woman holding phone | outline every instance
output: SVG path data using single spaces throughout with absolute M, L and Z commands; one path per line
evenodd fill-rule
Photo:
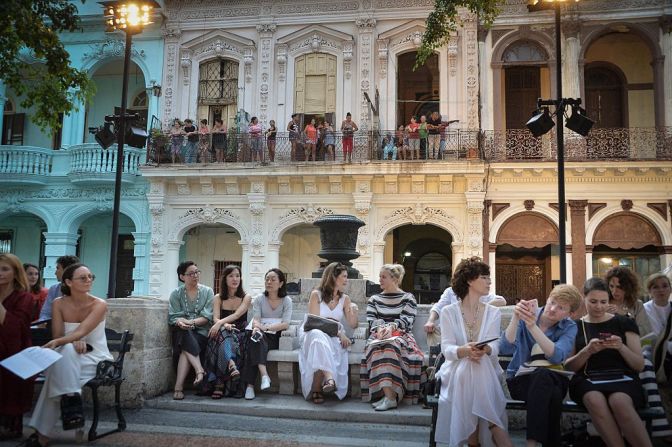
M 501 314 L 498 308 L 481 302 L 480 297 L 489 294 L 491 281 L 489 266 L 476 256 L 460 261 L 453 275 L 453 288 L 460 301 L 444 308 L 440 315 L 442 352 L 446 360 L 437 374 L 441 379 L 441 384 L 435 440 L 452 446 L 471 445 L 493 446 L 513 446 L 507 430 L 506 399 L 500 381 L 502 370 L 498 361 Z
M 575 353 L 565 363 L 566 368 L 576 373 L 571 379 L 569 388 L 570 396 L 575 402 L 582 403 L 588 411 L 595 427 L 605 443 L 609 446 L 624 446 L 623 436 L 631 446 L 645 447 L 653 445 L 636 410 L 644 405 L 644 393 L 638 374 L 644 367 L 644 358 L 642 354 L 637 325 L 633 319 L 608 312 L 609 302 L 608 286 L 601 278 L 590 278 L 584 285 L 584 301 L 587 314 L 577 322 L 578 330 L 574 348 Z

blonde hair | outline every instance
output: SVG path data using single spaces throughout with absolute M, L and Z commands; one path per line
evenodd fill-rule
M 649 291 L 656 281 L 663 278 L 667 280 L 668 285 L 672 284 L 671 283 L 670 278 L 668 277 L 663 273 L 662 272 L 658 272 L 651 275 L 647 278 L 646 283 L 646 290 Z
M 549 299 L 554 298 L 561 303 L 569 305 L 571 312 L 575 312 L 579 308 L 582 298 L 580 291 L 574 286 L 569 284 L 559 284 L 553 288 L 548 297 Z
M 9 253 L 0 254 L 0 263 L 5 263 L 13 269 L 14 275 L 14 283 L 13 288 L 17 291 L 22 291 L 24 292 L 29 291 L 29 285 L 26 273 L 20 260 L 17 256 Z
M 401 282 L 405 274 L 405 270 L 403 266 L 399 264 L 386 264 L 381 267 L 381 272 L 384 271 L 389 272 L 390 276 L 396 279 L 398 283 L 402 283 Z

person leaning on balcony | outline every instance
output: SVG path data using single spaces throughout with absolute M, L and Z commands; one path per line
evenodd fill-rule
M 172 334 L 173 363 L 177 365 L 177 373 L 173 399 L 178 400 L 185 399 L 183 390 L 184 382 L 191 366 L 195 372 L 194 386 L 200 385 L 205 378 L 205 374 L 200 357 L 207 345 L 208 335 L 212 322 L 213 302 L 214 294 L 212 289 L 199 283 L 200 271 L 194 261 L 184 261 L 177 267 L 178 280 L 184 284 L 172 292 L 169 299 L 168 320 Z
M 269 161 L 273 163 L 275 156 L 275 150 L 276 144 L 277 130 L 276 125 L 274 120 L 269 120 L 269 127 L 266 131 L 265 134 L 267 141 L 267 146 L 269 154 Z
M 12 254 L 0 254 L 0 360 L 3 360 L 23 350 L 31 345 L 30 325 L 32 320 L 33 302 L 28 290 L 28 280 L 19 258 Z M 5 368 L 0 367 L 0 441 L 18 438 L 22 437 L 23 425 L 23 414 L 30 410 L 32 404 L 33 386 L 33 380 L 23 380 Z
M 340 129 L 342 133 L 342 142 L 344 162 L 348 163 L 352 163 L 352 157 L 354 141 L 354 132 L 358 130 L 357 124 L 352 120 L 352 116 L 349 111 L 346 115 L 346 119 L 342 121 Z
M 210 131 L 207 119 L 201 119 L 200 122 L 198 134 L 199 138 L 198 146 L 199 160 L 202 163 L 208 163 L 210 160 Z
M 441 333 L 438 322 L 442 309 L 449 305 L 459 301 L 457 296 L 452 287 L 448 287 L 442 294 L 439 300 L 432 307 L 427 321 L 424 326 L 424 329 L 427 335 L 428 346 L 440 344 Z M 482 303 L 498 307 L 505 306 L 507 303 L 505 298 L 494 293 L 482 296 L 480 299 Z
M 424 154 L 424 159 L 428 159 L 428 140 L 429 130 L 425 115 L 420 116 L 420 121 L 418 131 L 419 136 L 420 140 L 420 152 Z
M 527 446 L 534 447 L 540 444 L 551 447 L 560 446 L 561 436 L 561 407 L 569 385 L 569 376 L 558 371 L 562 369 L 562 364 L 572 351 L 577 331 L 576 323 L 569 316 L 578 309 L 582 298 L 581 293 L 572 285 L 562 284 L 554 287 L 542 308 L 538 308 L 536 300 L 522 300 L 516 304 L 512 319 L 499 340 L 500 354 L 513 356 L 506 370 L 508 388 L 513 399 L 525 401 L 527 405 Z
M 429 158 L 433 159 L 437 158 L 440 154 L 440 137 L 441 127 L 442 121 L 438 111 L 433 111 L 431 115 L 427 122 L 427 126 L 429 131 L 428 142 L 428 153 L 432 153 Z
M 227 144 L 227 129 L 223 122 L 224 120 L 216 118 L 212 129 L 212 143 L 216 158 L 216 162 L 221 163 L 225 161 L 226 152 Z
M 258 374 L 261 373 L 261 381 L 260 390 L 270 389 L 271 381 L 266 368 L 267 355 L 269 350 L 278 349 L 281 332 L 288 329 L 292 314 L 292 301 L 286 291 L 286 279 L 284 273 L 279 268 L 272 268 L 265 274 L 265 291 L 253 299 L 253 319 L 251 323 L 251 330 L 246 331 L 249 339 L 245 356 L 245 364 L 241 373 L 241 380 L 246 384 L 245 399 L 250 400 L 255 398 L 254 388 Z
M 298 143 L 300 137 L 299 118 L 298 113 L 294 113 L 291 115 L 291 119 L 287 126 L 286 130 L 288 131 L 289 135 L 288 135 L 291 148 L 290 157 L 291 162 L 296 160 L 296 151 Z
M 644 425 L 636 410 L 644 406 L 645 399 L 644 392 L 638 373 L 644 368 L 644 358 L 642 354 L 637 325 L 633 319 L 609 312 L 609 297 L 607 284 L 601 278 L 591 278 L 584 283 L 584 303 L 587 314 L 577 321 L 577 335 L 572 356 L 565 361 L 565 368 L 576 372 L 570 381 L 569 392 L 572 400 L 585 406 L 597 431 L 608 446 L 624 446 L 623 436 L 631 446 L 651 447 L 652 445 Z M 600 372 L 618 372 L 618 378 L 599 377 L 603 380 L 594 380 Z
M 321 330 L 315 329 L 306 332 L 301 330 L 301 348 L 299 356 L 299 365 L 301 376 L 302 392 L 305 399 L 310 398 L 316 404 L 324 403 L 324 394 L 335 393 L 340 401 L 346 396 L 348 388 L 348 348 L 351 342 L 345 333 L 340 323 L 345 318 L 348 325 L 354 329 L 358 326 L 357 307 L 344 292 L 348 281 L 348 275 L 347 266 L 334 262 L 328 265 L 324 270 L 320 284 L 311 294 L 308 305 L 308 313 L 339 322 L 339 330 L 337 335 L 331 337 Z
M 362 401 L 371 403 L 376 411 L 384 411 L 398 407 L 398 401 L 403 400 L 416 405 L 420 394 L 420 388 L 425 380 L 423 365 L 424 354 L 417 344 L 412 334 L 412 328 L 417 314 L 417 304 L 413 294 L 403 291 L 399 286 L 405 273 L 403 266 L 396 264 L 384 264 L 379 273 L 379 282 L 382 292 L 371 296 L 367 302 L 367 319 L 370 333 L 363 355 L 360 370 Z
M 171 146 L 171 159 L 173 164 L 177 162 L 182 162 L 182 158 L 181 154 L 184 136 L 185 132 L 179 119 L 175 118 L 173 121 L 173 124 L 170 130 Z
M 305 126 L 304 133 L 306 137 L 305 141 L 304 152 L 304 160 L 309 161 L 312 155 L 312 161 L 316 161 L 316 146 L 317 142 L 318 134 L 317 128 L 315 126 L 316 122 L 315 118 L 312 118 L 309 123 Z M 310 154 L 306 154 L 309 150 Z
M 253 116 L 248 127 L 248 131 L 250 138 L 251 147 L 252 151 L 252 160 L 254 161 L 263 162 L 263 137 L 262 139 L 263 130 L 261 125 L 258 120 L 257 116 Z
M 420 143 L 418 130 L 420 125 L 416 121 L 416 119 L 413 115 L 410 119 L 410 123 L 406 126 L 406 130 L 408 135 L 409 146 L 410 152 L 410 159 L 413 160 L 414 158 L 420 160 Z
M 395 141 L 391 133 L 388 133 L 383 140 L 383 160 L 387 160 L 389 155 L 391 155 L 393 161 L 397 159 L 397 146 L 395 145 Z
M 444 308 L 441 312 L 441 348 L 445 361 L 436 375 L 441 379 L 436 428 L 436 441 L 453 446 L 470 445 L 479 445 L 513 446 L 507 432 L 506 399 L 501 382 L 502 369 L 498 361 L 501 309 L 481 302 L 481 297 L 488 294 L 491 282 L 489 266 L 476 256 L 460 261 L 453 274 L 453 288 L 460 301 Z
M 197 158 L 197 147 L 199 140 L 199 136 L 198 132 L 191 119 L 185 119 L 184 123 L 185 125 L 183 129 L 187 138 L 186 145 L 184 153 L 184 159 L 185 163 L 195 163 Z
M 321 128 L 322 136 L 322 142 L 324 146 L 325 150 L 325 161 L 330 160 L 335 161 L 335 136 L 334 129 L 329 121 L 325 120 Z

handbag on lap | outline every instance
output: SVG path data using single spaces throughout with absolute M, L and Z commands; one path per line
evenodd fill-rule
M 307 314 L 306 322 L 304 324 L 304 331 L 319 330 L 331 337 L 334 337 L 338 335 L 339 327 L 339 323 L 332 319 L 326 318 L 311 314 Z

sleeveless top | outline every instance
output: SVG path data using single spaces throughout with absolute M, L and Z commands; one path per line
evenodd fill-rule
M 244 331 L 247 324 L 247 312 L 242 315 L 236 320 L 232 324 L 240 331 Z M 220 318 L 225 318 L 233 314 L 236 310 L 232 310 L 220 309 Z
M 320 301 L 320 316 L 325 318 L 329 318 L 339 322 L 341 321 L 344 313 L 343 308 L 344 299 L 342 295 L 338 303 L 334 309 L 330 309 L 328 305 L 323 301 L 321 296 L 321 292 L 318 290 Z

